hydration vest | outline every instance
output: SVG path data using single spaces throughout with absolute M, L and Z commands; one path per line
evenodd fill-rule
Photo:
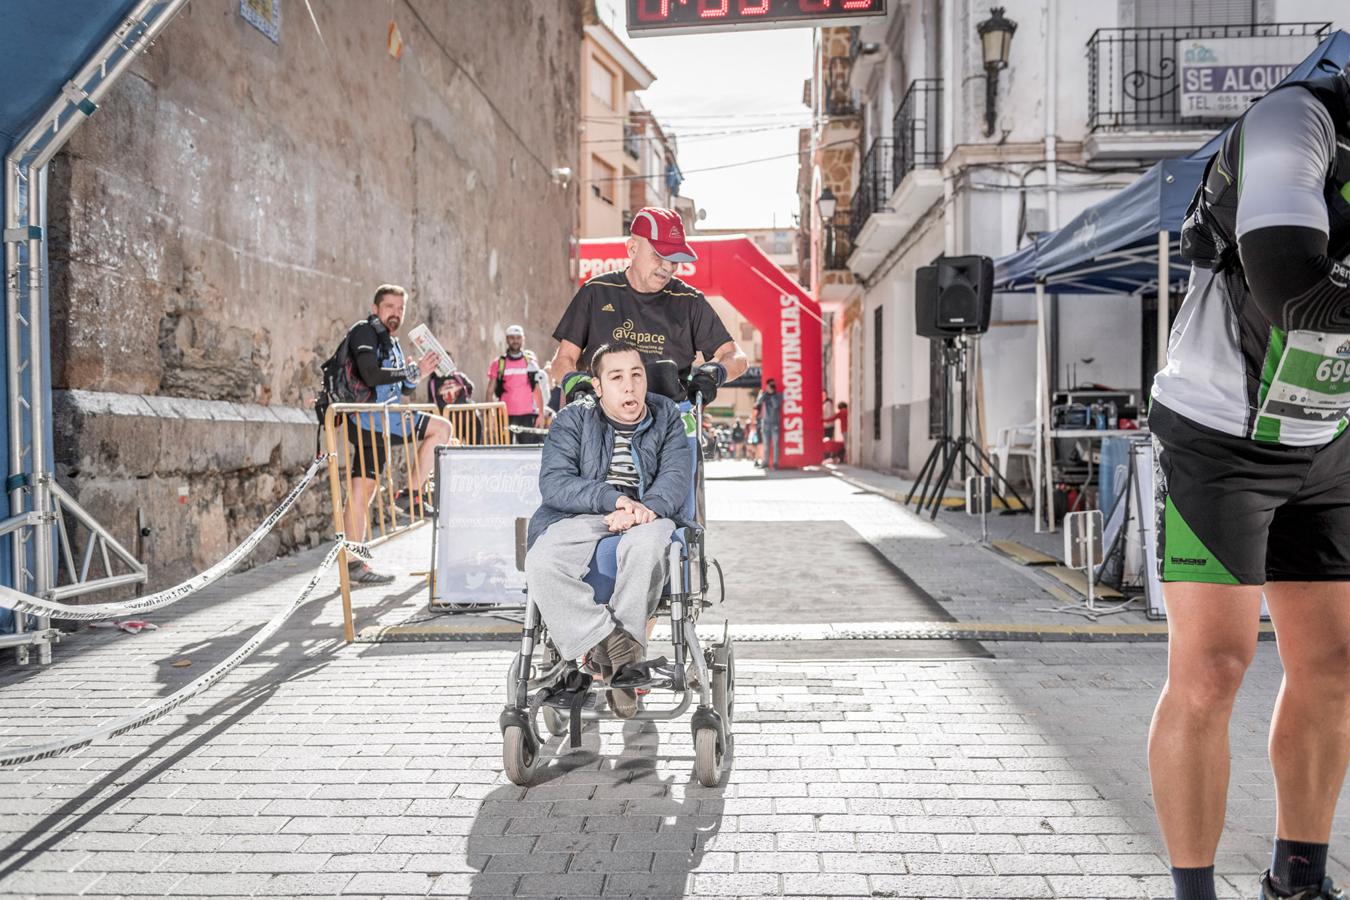
M 1220 148 L 1207 164 L 1201 183 L 1188 209 L 1182 230 L 1181 253 L 1188 263 L 1220 272 L 1232 271 L 1240 275 L 1237 242 L 1237 222 L 1244 114 L 1229 131 Z M 1336 156 L 1330 169 L 1324 190 L 1329 226 L 1329 256 L 1342 259 L 1350 250 L 1350 68 L 1342 71 L 1280 86 L 1273 90 L 1301 89 L 1309 91 L 1327 110 L 1336 130 Z

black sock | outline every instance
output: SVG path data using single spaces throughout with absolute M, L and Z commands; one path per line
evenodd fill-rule
M 1310 886 L 1320 886 L 1325 876 L 1328 848 L 1327 844 L 1308 843 L 1284 840 L 1277 838 L 1275 842 L 1273 860 L 1270 871 L 1272 886 L 1281 892 L 1291 895 Z
M 1217 900 L 1213 865 L 1205 867 L 1189 868 L 1172 867 L 1171 872 L 1173 880 L 1176 900 Z

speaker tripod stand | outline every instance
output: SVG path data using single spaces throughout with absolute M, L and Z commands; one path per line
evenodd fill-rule
M 967 435 L 969 413 L 968 380 L 968 358 L 971 338 L 962 336 L 944 339 L 942 343 L 943 369 L 946 386 L 950 388 L 954 376 L 959 388 L 958 436 L 952 436 L 950 390 L 943 391 L 942 432 L 927 458 L 905 500 L 906 505 L 919 496 L 914 510 L 920 514 L 930 509 L 930 519 L 935 519 L 954 470 L 959 462 L 963 481 L 968 467 L 977 472 L 986 471 L 990 473 L 993 494 L 1003 503 L 1005 509 L 1013 509 L 1008 500 L 1009 495 L 1016 500 L 1019 510 L 1027 510 L 1027 506 L 983 449 Z

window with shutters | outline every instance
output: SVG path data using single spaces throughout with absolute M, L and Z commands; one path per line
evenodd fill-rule
M 617 76 L 611 69 L 594 56 L 590 58 L 589 77 L 589 88 L 591 96 L 598 100 L 606 107 L 610 109 L 617 109 L 616 92 Z
M 1242 25 L 1254 25 L 1257 20 L 1257 0 L 1190 0 L 1184 3 L 1173 0 L 1134 0 L 1133 21 L 1121 23 L 1142 27 L 1215 26 Z

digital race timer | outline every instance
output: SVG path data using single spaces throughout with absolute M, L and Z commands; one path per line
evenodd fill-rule
M 658 34 L 706 32 L 734 29 L 784 27 L 815 27 L 844 23 L 856 17 L 885 15 L 886 0 L 627 0 L 628 31 L 631 36 Z

